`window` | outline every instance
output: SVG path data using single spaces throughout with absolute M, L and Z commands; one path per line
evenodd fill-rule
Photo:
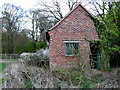
M 78 43 L 66 43 L 66 56 L 72 56 L 78 53 Z

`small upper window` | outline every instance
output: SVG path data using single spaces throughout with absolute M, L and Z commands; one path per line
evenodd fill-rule
M 73 56 L 77 54 L 78 52 L 78 43 L 66 43 L 66 55 L 69 56 Z

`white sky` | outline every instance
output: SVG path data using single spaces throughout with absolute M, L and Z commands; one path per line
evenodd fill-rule
M 36 7 L 35 4 L 36 6 L 39 2 L 44 1 L 42 0 L 0 0 L 0 12 L 2 9 L 2 5 L 5 3 L 9 3 L 13 4 L 17 6 L 21 6 L 21 8 L 23 8 L 25 10 L 29 10 L 31 8 L 35 8 Z M 61 3 L 62 1 L 61 5 L 62 9 L 61 7 L 63 15 L 66 15 L 68 12 L 69 10 L 67 6 L 66 8 L 65 0 L 60 0 Z M 49 3 L 47 4 L 51 4 L 49 2 L 53 0 L 44 0 L 45 1 Z M 100 1 L 98 0 L 86 0 L 87 2 L 92 1 Z M 86 8 L 88 9 L 92 6 L 87 5 Z M 85 0 L 82 0 L 82 2 L 86 3 Z M 0 16 L 1 18 L 1 13 Z
M 32 7 L 34 7 L 35 4 L 37 0 L 0 0 L 0 6 L 1 6 L 5 3 L 9 3 L 13 4 L 17 6 L 21 6 L 24 10 L 26 10 Z
M 13 4 L 17 6 L 21 6 L 21 8 L 24 8 L 22 9 L 27 10 L 31 8 L 35 8 L 38 3 L 44 0 L 0 0 L 0 12 L 2 9 L 2 5 L 5 3 L 9 3 Z M 64 6 L 66 5 L 62 3 L 61 5 L 62 7 L 63 15 L 64 15 L 68 12 L 68 8 Z M 52 0 L 45 0 L 43 1 L 49 2 Z M 62 0 L 60 0 L 60 1 L 61 1 Z M 63 0 L 63 1 L 64 1 L 65 0 Z M 0 16 L 1 16 L 1 15 L 0 14 Z
M 34 6 L 38 4 L 36 3 L 43 1 L 44 0 L 1 0 L 0 1 L 0 11 L 2 9 L 2 5 L 5 3 L 9 3 L 13 4 L 17 6 L 21 6 L 21 8 L 25 9 L 23 10 L 28 10 L 28 9 L 36 7 Z M 59 1 L 63 3 L 61 3 L 62 9 L 63 15 L 64 15 L 69 11 L 67 7 L 66 7 L 64 3 L 65 1 L 66 0 L 61 0 Z M 49 2 L 53 0 L 51 0 L 45 0 L 44 1 Z M 87 1 L 98 1 L 96 0 L 86 0 Z M 84 2 L 85 0 L 81 0 Z

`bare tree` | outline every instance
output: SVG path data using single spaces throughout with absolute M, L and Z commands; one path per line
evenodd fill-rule
M 69 10 L 72 10 L 77 3 L 81 1 L 78 0 L 68 0 L 65 2 L 69 8 Z
M 14 42 L 15 44 L 14 40 L 15 42 L 15 34 L 19 29 L 19 24 L 20 26 L 19 21 L 22 17 L 23 17 L 24 13 L 23 9 L 21 7 L 13 5 L 14 4 L 5 3 L 3 6 L 2 16 L 3 20 L 3 27 L 7 30 L 8 36 L 8 52 L 6 53 L 13 53 L 15 50 L 14 46 L 15 48 Z
M 44 8 L 40 10 L 48 14 L 51 14 L 51 17 L 53 17 L 58 21 L 62 18 L 63 18 L 62 12 L 61 11 L 60 2 L 56 0 L 53 0 L 51 3 L 51 5 L 44 1 L 43 1 L 40 3 L 38 4 L 44 7 Z
M 52 0 L 51 4 L 44 1 L 43 1 L 38 4 L 44 7 L 41 9 L 41 11 L 47 13 L 45 14 L 50 14 L 52 18 L 56 19 L 58 21 L 62 19 L 63 17 L 62 8 L 61 10 L 62 5 L 61 7 L 61 2 L 64 2 L 62 3 L 66 4 L 70 11 L 71 10 L 72 10 L 77 3 L 78 5 L 78 3 L 82 1 L 80 0 L 69 0 L 59 2 L 61 1 L 58 0 Z
M 91 8 L 94 13 L 96 13 L 96 15 L 103 19 L 105 18 L 105 16 L 106 12 L 110 10 L 111 7 L 110 2 L 102 1 L 104 2 L 90 2 L 90 4 L 94 7 Z
M 48 29 L 52 26 L 54 22 L 53 23 L 52 18 L 47 15 L 44 14 L 40 9 L 36 9 L 35 11 L 35 9 L 31 9 L 30 11 L 29 9 L 29 13 L 28 18 L 31 19 L 32 29 L 30 32 L 30 35 L 35 42 L 42 41 L 46 41 L 46 33 Z

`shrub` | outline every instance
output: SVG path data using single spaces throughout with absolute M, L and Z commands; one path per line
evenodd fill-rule
M 29 52 L 35 52 L 36 50 L 36 46 L 35 41 L 31 41 L 31 42 L 26 43 L 26 51 Z
M 22 63 L 24 63 L 25 65 L 45 66 L 45 65 L 48 65 L 49 62 L 49 51 L 48 50 L 47 51 L 42 49 L 37 52 L 37 53 L 23 53 L 20 55 L 20 57 L 21 58 L 20 61 L 22 61 Z M 47 51 L 48 51 L 48 52 Z M 47 52 L 47 53 L 46 53 Z

